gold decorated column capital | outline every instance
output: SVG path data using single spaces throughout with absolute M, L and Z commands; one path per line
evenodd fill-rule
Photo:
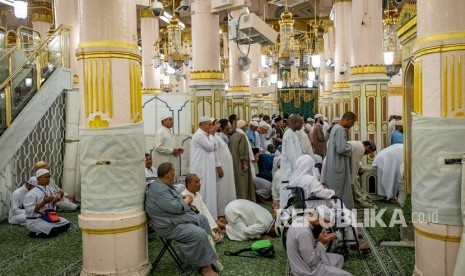
M 211 70 L 207 70 L 205 71 L 191 71 L 190 79 L 193 80 L 207 80 L 216 79 L 223 80 L 224 78 L 224 74 L 220 71 Z
M 385 74 L 387 73 L 386 66 L 381 64 L 370 64 L 368 65 L 362 65 L 351 67 L 351 75 L 364 74 Z

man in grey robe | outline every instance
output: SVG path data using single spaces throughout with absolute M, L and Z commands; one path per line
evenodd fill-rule
M 344 258 L 340 255 L 326 252 L 326 247 L 329 242 L 337 237 L 335 233 L 327 233 L 323 229 L 316 239 L 313 233 L 318 229 L 322 228 L 321 224 L 325 224 L 330 222 L 333 215 L 331 209 L 324 205 L 320 205 L 312 212 L 303 216 L 298 217 L 294 219 L 287 233 L 286 242 L 286 249 L 290 266 L 294 276 L 325 276 L 352 275 L 341 269 L 344 262 Z
M 353 195 L 351 185 L 351 161 L 352 147 L 347 141 L 347 136 L 346 131 L 352 127 L 356 119 L 356 115 L 352 112 L 346 112 L 339 123 L 334 126 L 330 134 L 327 148 L 325 169 L 322 178 L 322 182 L 335 191 L 337 196 L 342 200 L 348 209 L 354 209 L 354 204 Z
M 173 240 L 177 242 L 187 263 L 193 266 L 200 267 L 202 275 L 218 275 L 213 271 L 212 266 L 219 272 L 223 269 L 214 248 L 212 244 L 211 231 L 207 218 L 192 211 L 189 205 L 194 199 L 189 195 L 182 196 L 174 189 L 173 184 L 175 177 L 175 170 L 173 164 L 166 162 L 159 165 L 157 172 L 158 177 L 149 187 L 145 202 L 145 209 L 151 220 L 152 226 L 156 233 L 162 237 L 168 239 Z

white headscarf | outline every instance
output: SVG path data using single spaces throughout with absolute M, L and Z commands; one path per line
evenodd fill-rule
M 334 190 L 328 189 L 324 189 L 323 187 L 314 174 L 314 167 L 315 163 L 313 158 L 309 155 L 301 155 L 296 161 L 294 168 L 294 172 L 291 177 L 289 181 L 289 186 L 294 187 L 299 187 L 303 188 L 305 193 L 305 197 L 308 198 L 312 196 L 323 198 L 331 198 L 335 194 Z

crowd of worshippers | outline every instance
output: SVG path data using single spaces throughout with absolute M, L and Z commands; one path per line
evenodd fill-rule
M 372 141 L 347 141 L 348 132 L 357 119 L 355 113 L 347 112 L 340 118 L 333 119 L 330 125 L 321 113 L 305 120 L 300 114 L 280 116 L 254 115 L 248 123 L 233 114 L 226 119 L 199 117 L 199 128 L 191 138 L 189 171 L 183 185 L 176 180 L 174 164 L 184 152 L 183 147 L 177 147 L 171 130 L 174 122 L 170 114 L 161 118 L 162 127 L 156 133 L 153 155 L 146 154 L 146 181 L 148 188 L 146 200 L 146 210 L 151 220 L 152 226 L 160 235 L 184 244 L 186 260 L 200 267 L 204 275 L 213 275 L 222 269 L 212 244 L 221 242 L 226 235 L 230 240 L 241 241 L 274 235 L 274 223 L 277 212 L 286 207 L 290 195 L 285 186 L 298 186 L 303 188 L 306 196 L 315 196 L 327 199 L 336 197 L 344 210 L 356 208 L 376 208 L 372 198 L 361 188 L 359 177 L 364 171 L 361 161 L 363 157 L 376 151 L 376 144 Z M 322 253 L 317 241 L 324 245 L 334 238 L 332 234 L 316 235 L 314 240 L 305 240 L 305 244 L 318 244 L 302 251 L 303 239 L 314 228 L 321 228 L 314 218 L 306 217 L 310 228 L 290 235 L 296 239 L 290 247 L 297 251 L 288 255 L 293 272 L 297 275 L 317 275 L 310 271 L 330 271 L 341 268 L 341 259 L 335 260 Z M 271 201 L 274 209 L 273 214 L 256 203 Z M 389 200 L 394 198 L 400 190 L 390 186 L 390 191 L 384 193 Z M 396 119 L 391 137 L 397 131 L 401 133 L 401 121 Z M 351 244 L 364 250 L 369 249 L 367 243 Z M 172 227 L 186 222 L 192 224 L 192 229 L 181 226 Z M 197 233 L 204 236 L 206 231 L 210 240 L 196 237 Z M 385 166 L 378 161 L 378 171 Z
M 75 200 L 74 196 L 66 193 L 57 185 L 52 176 L 52 171 L 49 166 L 45 161 L 38 161 L 33 168 L 34 172 L 32 176 L 18 187 L 12 194 L 10 198 L 9 215 L 8 220 L 10 224 L 16 224 L 24 226 L 29 230 L 29 236 L 34 238 L 37 237 L 44 238 L 53 237 L 67 230 L 70 226 L 70 222 L 64 218 L 59 216 L 58 212 L 65 211 L 76 211 L 79 205 L 74 202 Z

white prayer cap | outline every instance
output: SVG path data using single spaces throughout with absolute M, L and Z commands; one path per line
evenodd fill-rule
M 314 117 L 315 120 L 321 117 L 323 117 L 323 115 L 321 114 L 316 114 Z
M 251 121 L 250 124 L 252 126 L 259 127 L 259 123 L 256 121 Z
M 397 122 L 396 120 L 395 126 L 403 126 L 403 121 L 402 120 L 398 120 Z
M 332 119 L 332 123 L 339 123 L 341 119 L 339 118 L 341 117 L 336 117 Z
M 243 120 L 238 120 L 237 123 L 237 128 L 242 128 L 246 125 L 248 124 Z
M 263 121 L 259 123 L 259 127 L 266 129 L 270 129 L 271 126 L 267 123 L 264 121 Z
M 214 118 L 210 118 L 210 122 L 212 123 L 217 119 Z
M 259 122 L 260 121 L 260 117 L 256 116 L 257 117 L 253 117 L 252 120 L 253 121 Z
M 37 179 L 34 175 L 33 177 L 30 177 L 26 182 L 31 185 L 36 186 L 37 186 L 38 182 L 37 184 Z
M 208 116 L 203 116 L 199 118 L 199 123 L 201 123 L 205 122 L 210 121 L 210 117 Z
M 166 114 L 161 117 L 161 121 L 166 120 L 164 119 L 172 118 L 172 115 L 170 114 Z
M 312 118 L 308 117 L 307 120 L 307 122 L 313 122 L 316 121 Z
M 334 215 L 333 211 L 327 206 L 322 204 L 315 208 L 318 213 L 320 218 L 321 218 L 325 221 L 332 221 L 332 219 Z M 319 222 L 322 223 L 322 221 Z
M 325 121 L 329 120 L 328 119 L 328 118 L 324 116 L 323 119 Z
M 36 171 L 36 178 L 38 178 L 46 174 L 50 174 L 49 170 L 45 169 L 40 169 Z

